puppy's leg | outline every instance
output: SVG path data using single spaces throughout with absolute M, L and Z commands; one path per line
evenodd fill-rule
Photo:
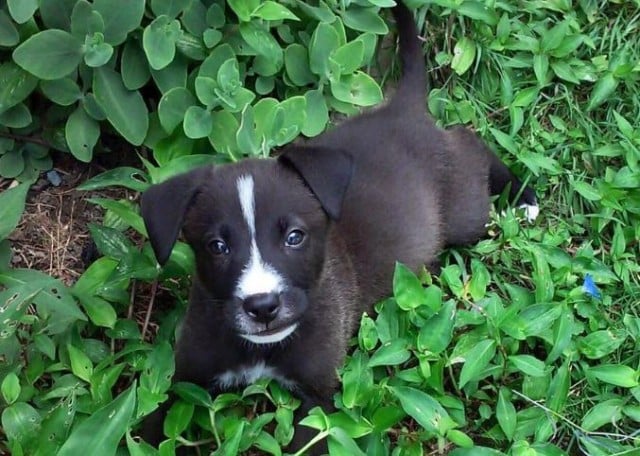
M 332 413 L 335 409 L 331 399 L 321 399 L 313 395 L 309 395 L 303 392 L 295 393 L 302 402 L 300 407 L 296 410 L 294 415 L 295 431 L 294 437 L 287 450 L 294 453 L 302 448 L 318 434 L 318 430 L 305 426 L 299 424 L 300 420 L 306 417 L 311 409 L 319 405 L 325 413 Z M 306 455 L 317 456 L 328 454 L 328 445 L 326 439 L 322 439 L 305 452 Z

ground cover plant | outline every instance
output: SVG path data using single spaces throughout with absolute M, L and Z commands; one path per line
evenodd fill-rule
M 378 103 L 398 75 L 385 12 L 392 0 L 324 1 L 192 0 L 0 0 L 0 451 L 16 455 L 135 454 L 170 454 L 185 444 L 202 454 L 281 454 L 292 435 L 292 416 L 299 402 L 275 383 L 260 382 L 243 390 L 213 397 L 191 384 L 173 386 L 180 399 L 171 409 L 164 425 L 168 440 L 156 451 L 135 438 L 138 423 L 166 397 L 173 369 L 172 346 L 192 267 L 192 252 L 179 243 L 165 269 L 157 269 L 138 210 L 137 195 L 151 184 L 200 165 L 265 155 L 300 136 L 315 136 L 343 116 Z M 404 455 L 438 454 L 469 455 L 628 455 L 640 453 L 640 270 L 638 263 L 640 226 L 640 1 L 550 0 L 413 0 L 431 80 L 429 110 L 442 126 L 463 123 L 476 130 L 538 193 L 542 214 L 533 225 L 498 201 L 487 239 L 468 249 L 447 251 L 439 276 L 396 267 L 392 297 L 378 304 L 378 316 L 364 316 L 335 399 L 338 412 L 327 415 L 317 409 L 304 421 L 329 440 L 331 454 Z

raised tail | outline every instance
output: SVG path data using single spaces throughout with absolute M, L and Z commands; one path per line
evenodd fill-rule
M 412 13 L 401 0 L 396 0 L 397 5 L 392 10 L 396 23 L 402 69 L 402 75 L 395 94 L 391 102 L 401 104 L 405 109 L 409 106 L 415 106 L 425 110 L 426 98 L 426 69 L 418 30 Z

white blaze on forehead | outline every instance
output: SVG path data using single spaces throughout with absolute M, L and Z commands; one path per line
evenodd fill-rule
M 243 299 L 252 295 L 266 293 L 281 293 L 284 289 L 284 279 L 273 267 L 263 261 L 256 240 L 254 182 L 253 177 L 248 175 L 244 175 L 237 179 L 237 188 L 241 207 L 244 219 L 247 224 L 251 238 L 250 257 L 239 278 L 236 288 L 235 294 L 238 298 Z

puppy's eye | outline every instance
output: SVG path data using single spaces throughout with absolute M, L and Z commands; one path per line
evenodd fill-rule
M 210 250 L 215 254 L 220 255 L 227 255 L 231 252 L 228 246 L 224 241 L 217 239 L 210 242 L 209 245 Z
M 294 229 L 287 234 L 285 242 L 285 246 L 290 247 L 296 247 L 301 245 L 305 238 L 305 233 L 298 229 Z

